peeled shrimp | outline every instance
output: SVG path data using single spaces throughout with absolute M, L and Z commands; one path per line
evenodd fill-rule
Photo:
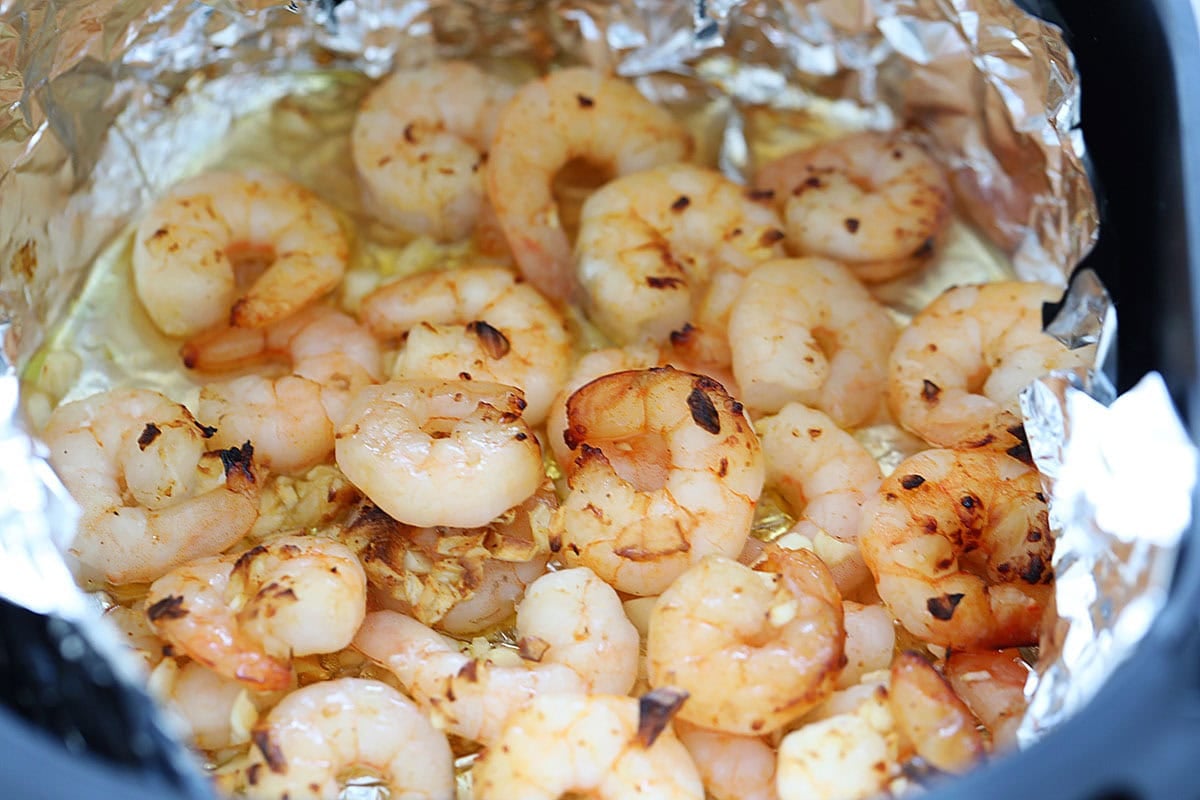
M 887 669 L 892 662 L 896 640 L 894 619 L 883 605 L 865 605 L 844 599 L 843 607 L 846 665 L 838 677 L 837 688 L 844 689 L 856 685 L 868 674 Z
M 299 474 L 327 460 L 334 450 L 334 433 L 355 391 L 379 380 L 382 372 L 380 348 L 370 333 L 350 317 L 327 306 L 314 306 L 271 326 L 255 329 L 223 328 L 189 341 L 181 351 L 187 367 L 207 371 L 227 370 L 273 359 L 290 362 L 291 373 L 275 378 L 255 374 L 202 386 L 197 416 L 217 429 L 213 441 L 219 446 L 250 440 L 261 462 L 274 472 Z
M 542 483 L 543 469 L 540 445 L 521 417 L 525 404 L 517 389 L 479 381 L 424 381 L 394 381 L 359 391 L 337 435 L 336 458 L 339 468 L 368 498 L 394 519 L 420 527 L 443 525 L 466 528 L 481 527 L 531 496 Z
M 676 734 L 687 749 L 700 775 L 707 794 L 716 800 L 778 800 L 775 786 L 776 752 L 761 737 L 737 735 L 706 729 L 677 720 L 672 723 Z
M 291 685 L 290 656 L 333 652 L 348 646 L 365 615 L 366 578 L 354 554 L 339 542 L 319 536 L 294 535 L 281 537 L 239 555 L 206 558 L 178 568 L 153 583 L 146 599 L 146 613 L 161 637 L 206 667 L 257 690 L 281 690 Z
M 503 268 L 487 266 L 423 273 L 383 286 L 362 301 L 361 318 L 381 338 L 405 338 L 391 374 L 393 378 L 457 380 L 467 376 L 472 380 L 482 380 L 517 387 L 525 394 L 524 420 L 533 427 L 541 424 L 569 369 L 570 340 L 562 314 L 534 288 Z
M 1094 344 L 1070 351 L 1060 341 L 1042 332 L 1042 304 L 1060 299 L 1063 290 L 1048 284 L 1011 281 L 977 286 L 962 286 L 949 289 L 920 312 L 898 338 L 889 361 L 889 402 L 896 419 L 904 427 L 933 444 L 948 447 L 973 447 L 992 443 L 1013 444 L 1012 431 L 1020 426 L 1019 393 L 1034 379 L 1052 370 L 1090 366 L 1095 354 Z
M 937 670 L 918 654 L 907 651 L 898 655 L 892 663 L 889 698 L 897 728 L 912 745 L 923 760 L 938 770 L 958 774 L 964 773 L 983 757 L 983 741 L 977 729 L 978 723 L 967 707 Z
M 248 532 L 257 518 L 260 487 L 250 447 L 210 450 L 212 430 L 199 424 L 186 408 L 151 390 L 108 391 L 57 407 L 42 433 L 52 466 L 83 511 L 70 552 L 79 562 L 85 577 L 96 577 L 114 584 L 154 580 L 179 564 L 226 549 Z
M 601 695 L 538 697 L 512 716 L 493 746 L 489 747 L 473 769 L 474 793 L 477 800 L 555 800 L 564 796 L 602 800 L 623 800 L 634 796 L 648 800 L 704 800 L 704 788 L 689 754 L 667 725 L 654 737 L 646 735 L 645 715 L 635 698 Z
M 842 601 L 826 566 L 807 550 L 788 551 L 768 544 L 765 560 L 753 570 L 725 557 L 711 556 L 685 572 L 661 595 L 651 615 L 646 651 L 650 685 L 678 687 L 691 695 L 680 712 L 680 719 L 712 729 L 744 735 L 770 733 L 821 702 L 831 691 L 845 662 Z
M 567 564 L 587 566 L 620 591 L 640 595 L 658 595 L 678 576 L 709 553 L 736 557 L 746 541 L 763 483 L 763 461 L 758 441 L 738 404 L 714 380 L 665 367 L 605 375 L 574 392 L 568 403 L 566 440 L 576 457 L 568 465 L 569 493 L 555 517 L 554 531 Z
M 422 623 L 456 635 L 480 632 L 508 620 L 527 586 L 544 572 L 549 555 L 548 526 L 552 510 L 557 506 L 552 484 L 547 481 L 533 496 L 507 514 L 480 529 L 418 528 L 397 522 L 373 506 L 363 507 L 347 525 L 341 537 L 359 556 L 380 606 L 414 616 Z
M 234 745 L 237 738 L 233 718 L 237 704 L 246 689 L 240 682 L 227 678 L 195 661 L 190 661 L 174 668 L 165 699 L 170 708 L 183 719 L 189 731 L 192 743 L 202 750 L 216 750 Z
M 385 218 L 404 229 L 448 242 L 469 236 L 486 201 L 483 177 L 488 147 L 500 108 L 511 93 L 507 85 L 467 62 L 451 61 L 393 73 L 368 94 L 360 107 L 351 136 L 351 154 L 371 205 Z
M 238 791 L 255 800 L 328 800 L 339 796 L 342 777 L 355 770 L 366 770 L 379 778 L 390 797 L 408 800 L 452 800 L 455 796 L 453 757 L 447 740 L 408 699 L 385 683 L 365 679 L 345 678 L 312 684 L 287 695 L 254 730 L 250 761 L 241 770 L 221 776 L 221 785 L 226 792 Z
M 253 328 L 276 322 L 303 308 L 335 287 L 345 272 L 349 247 L 334 212 L 308 190 L 278 175 L 260 170 L 205 173 L 168 189 L 142 219 L 135 234 L 132 265 L 136 292 L 155 326 L 170 336 L 189 336 L 222 324 Z M 241 280 L 239 263 L 268 260 L 266 269 L 251 280 Z
M 843 262 L 864 282 L 886 281 L 914 270 L 928 262 L 936 249 L 938 238 L 949 220 L 951 193 L 942 169 L 922 148 L 899 133 L 864 132 L 798 151 L 764 166 L 756 176 L 757 185 L 772 191 L 783 206 L 789 245 L 797 254 L 823 256 Z
M 446 731 L 471 740 L 492 743 L 511 714 L 537 696 L 594 693 L 626 694 L 632 687 L 638 673 L 639 637 L 614 591 L 587 569 L 570 569 L 545 574 L 532 584 L 517 609 L 517 627 L 523 662 L 509 666 L 471 658 L 438 634 L 410 618 L 391 611 L 370 613 L 355 639 L 355 648 L 388 667 L 426 710 L 437 715 Z
M 623 345 L 650 340 L 661 343 L 691 320 L 702 330 L 723 333 L 737 282 L 761 261 L 781 255 L 781 222 L 768 201 L 712 170 L 686 164 L 672 164 L 618 178 L 595 192 L 584 204 L 576 250 L 577 270 L 590 318 L 609 336 Z M 737 278 L 721 281 L 709 287 L 718 271 Z
M 827 413 L 839 427 L 851 428 L 868 422 L 883 403 L 887 379 L 886 363 L 896 336 L 896 328 L 885 310 L 844 266 L 824 259 L 809 258 L 769 261 L 752 271 L 733 306 L 728 327 L 734 374 L 746 405 L 761 412 L 773 413 L 795 400 Z
M 876 578 L 878 593 L 900 622 L 920 640 L 954 648 L 982 648 L 1036 644 L 1039 623 L 1053 590 L 1052 544 L 1038 472 L 1000 451 L 927 450 L 904 460 L 884 482 L 864 509 L 859 544 L 867 564 Z
M 990 733 L 992 751 L 1000 751 L 1015 748 L 1017 743 L 1017 730 L 1024 715 L 1027 703 L 1023 689 L 1032 670 L 1016 649 L 995 651 L 957 651 L 950 654 L 945 664 L 945 674 L 955 692 L 979 719 Z
M 878 487 L 881 477 L 878 463 L 854 437 L 842 430 L 825 414 L 797 403 L 790 403 L 774 416 L 761 418 L 756 424 L 766 464 L 766 483 L 778 491 L 799 519 L 793 529 L 817 546 L 817 551 L 831 568 L 840 591 L 849 593 L 869 576 L 857 545 L 863 505 Z
M 571 247 L 560 222 L 551 186 L 555 174 L 571 160 L 582 159 L 617 176 L 687 159 L 692 151 L 692 138 L 670 114 L 641 95 L 630 83 L 583 67 L 558 70 L 523 86 L 502 110 L 493 139 L 487 173 L 488 194 L 513 254 L 525 277 L 552 300 L 563 301 L 572 295 Z

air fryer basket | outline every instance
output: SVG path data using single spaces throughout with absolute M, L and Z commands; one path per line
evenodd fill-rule
M 1083 82 L 1083 127 L 1102 211 L 1100 242 L 1085 263 L 1098 271 L 1116 300 L 1121 326 L 1117 350 L 1116 383 L 1124 391 L 1149 370 L 1160 370 L 1182 415 L 1191 423 L 1200 418 L 1195 299 L 1200 280 L 1200 27 L 1188 0 L 1022 0 L 1024 8 L 1066 29 Z M 937 800 L 1008 798 L 1179 798 L 1200 796 L 1192 762 L 1200 749 L 1200 553 L 1194 532 L 1184 546 L 1170 602 L 1133 658 L 1120 668 L 1088 707 L 1029 750 L 989 765 L 928 795 Z M 0 630 L 7 642 L 0 654 L 0 679 L 7 707 L 0 706 L 0 796 L 28 798 L 197 798 L 207 796 L 205 787 L 183 773 L 146 718 L 143 697 L 114 696 L 111 682 L 84 657 L 58 664 L 46 645 L 48 628 L 63 622 L 40 617 L 0 601 Z M 22 675 L 46 669 L 58 670 L 63 686 L 59 708 L 22 706 Z M 68 747 L 55 739 L 55 730 L 84 730 L 91 740 Z M 28 659 L 2 658 L 21 647 L 29 648 Z

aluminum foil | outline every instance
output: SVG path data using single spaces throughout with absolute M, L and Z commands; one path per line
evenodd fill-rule
M 1078 131 L 1078 87 L 1070 55 L 1058 30 L 1021 12 L 1007 0 L 507 0 L 354 0 L 289 4 L 251 0 L 175 1 L 0 0 L 0 314 L 9 320 L 3 346 L 27 379 L 21 406 L 34 419 L 56 401 L 147 375 L 146 363 L 114 360 L 110 329 L 80 327 L 79 365 L 33 358 L 67 310 L 78 320 L 123 317 L 86 299 L 97 284 L 123 287 L 120 271 L 86 273 L 91 263 L 121 261 L 130 221 L 163 188 L 211 164 L 274 160 L 368 229 L 339 143 L 345 115 L 373 77 L 435 58 L 467 57 L 516 78 L 567 63 L 587 63 L 634 79 L 642 92 L 677 111 L 697 135 L 701 156 L 741 179 L 775 154 L 852 130 L 904 126 L 920 131 L 952 176 L 960 214 L 948 247 L 928 275 L 880 289 L 898 317 L 906 317 L 951 283 L 1016 275 L 1062 284 L 1095 239 L 1097 216 Z M 0 475 L 46 472 L 19 425 Z M 1063 337 L 1109 336 L 1085 302 L 1059 332 Z M 392 269 L 410 253 L 358 248 L 361 272 Z M 18 601 L 31 608 L 48 609 L 39 593 L 72 594 L 57 566 L 57 578 L 28 588 Z M 189 387 L 173 373 L 149 370 L 152 384 L 184 400 Z M 17 566 L 47 548 L 19 539 L 1 544 Z M 123 335 L 140 338 L 134 309 Z M 23 420 L 14 401 L 1 423 Z M 270 125 L 244 124 L 267 110 Z M 1065 533 L 1060 558 L 1073 558 Z M 1030 420 L 1043 427 L 1043 403 Z M 1112 588 L 1093 576 L 1097 593 Z

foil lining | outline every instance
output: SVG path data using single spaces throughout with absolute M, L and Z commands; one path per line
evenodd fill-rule
M 1057 538 L 1054 560 L 1057 614 L 1043 632 L 1037 669 L 1026 688 L 1031 703 L 1017 735 L 1024 747 L 1081 708 L 1095 695 L 1107 677 L 1131 654 L 1165 604 L 1181 538 L 1191 527 L 1192 497 L 1197 475 L 1197 451 L 1175 412 L 1162 377 L 1153 372 L 1117 399 L 1103 374 L 1060 372 L 1039 379 L 1026 390 L 1021 400 L 1031 452 L 1051 498 L 1050 525 Z
M 1094 241 L 1098 215 L 1082 161 L 1077 78 L 1061 33 L 1003 0 L 440 0 L 314 2 L 297 5 L 255 0 L 171 1 L 0 0 L 0 264 L 0 315 L 10 320 L 2 340 L 12 362 L 36 373 L 31 359 L 84 284 L 86 268 L 104 253 L 117 251 L 133 217 L 161 189 L 223 157 L 240 119 L 299 96 L 361 92 L 371 78 L 436 58 L 469 58 L 517 77 L 566 63 L 585 63 L 632 78 L 643 92 L 695 122 L 702 155 L 743 180 L 766 160 L 787 150 L 857 129 L 906 126 L 919 131 L 953 178 L 963 233 L 927 281 L 885 287 L 890 305 L 902 319 L 951 282 L 1016 275 L 1062 284 Z M 1141 598 L 1165 594 L 1171 545 L 1159 541 L 1157 556 L 1119 564 L 1085 559 L 1100 548 L 1102 527 L 1085 515 L 1071 518 L 1053 494 L 1063 574 L 1086 583 L 1106 613 L 1084 624 L 1064 602 L 1061 625 L 1101 636 L 1122 608 L 1145 608 Z M 6 570 L 35 565 L 55 576 L 13 597 L 36 611 L 83 602 L 46 546 L 51 530 L 69 531 L 68 511 L 46 506 L 36 527 L 3 529 Z M 1026 397 L 1029 422 L 1048 467 L 1070 476 L 1077 453 L 1094 456 L 1075 434 L 1093 427 L 1073 424 L 1075 409 L 1043 399 L 1043 380 Z M 1107 347 L 1115 326 L 1094 276 L 1083 276 L 1048 330 L 1065 341 Z M 1079 673 L 1075 644 L 1059 651 L 1043 647 L 1044 674 L 1025 727 L 1042 731 L 1068 706 L 1069 680 L 1052 677 Z M 14 428 L 13 447 L 5 449 L 0 474 L 47 476 L 46 467 L 22 430 Z M 109 373 L 70 389 L 84 394 L 121 381 Z M 320 127 L 321 107 L 303 103 L 293 116 Z M 285 129 L 260 130 L 262 152 L 284 140 Z M 0 425 L 19 419 L 16 380 Z M 298 173 L 315 163 L 307 154 L 295 160 Z M 1140 422 L 1123 415 L 1110 418 L 1135 430 Z M 28 531 L 44 531 L 40 544 L 29 541 Z

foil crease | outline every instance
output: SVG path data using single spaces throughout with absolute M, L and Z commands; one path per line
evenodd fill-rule
M 1060 31 L 1001 0 L 423 0 L 283 3 L 252 0 L 171 1 L 0 0 L 0 313 L 12 322 L 2 335 L 11 363 L 26 365 L 83 281 L 86 268 L 154 195 L 199 167 L 199 154 L 218 148 L 239 114 L 279 99 L 316 70 L 343 70 L 372 78 L 435 58 L 463 57 L 517 71 L 580 62 L 628 76 L 658 102 L 683 108 L 700 98 L 718 107 L 710 153 L 723 170 L 744 179 L 773 153 L 760 145 L 765 127 L 784 127 L 792 138 L 767 144 L 777 148 L 810 143 L 848 130 L 905 126 L 919 130 L 953 178 L 960 213 L 1011 260 L 1019 277 L 1063 284 L 1096 238 L 1097 209 L 1086 174 L 1078 125 L 1079 85 Z M 24 496 L 57 497 L 41 509 L 3 508 L 2 515 L 42 516 L 30 527 L 5 525 L 1 544 L 12 568 L 46 569 L 49 579 L 23 589 L 12 599 L 37 611 L 84 602 L 46 546 L 52 530 L 69 536 L 69 509 L 59 487 Z M 1098 293 L 1080 293 L 1050 331 L 1067 341 L 1106 345 L 1112 338 L 1111 304 L 1091 305 Z M 1165 593 L 1168 546 L 1160 545 L 1160 562 L 1141 559 L 1124 566 L 1107 563 L 1091 579 L 1091 596 L 1103 594 L 1123 567 L 1137 572 L 1130 585 Z M 1039 442 L 1056 442 L 1058 456 L 1073 454 L 1063 427 L 1075 411 L 1043 399 L 1037 384 L 1028 396 L 1042 399 L 1026 410 Z M 0 474 L 46 477 L 45 488 L 58 486 L 24 430 L 13 426 Z M 1098 543 L 1069 533 L 1098 527 L 1084 516 L 1071 521 L 1052 496 L 1064 536 L 1059 547 L 1064 573 L 1081 564 Z M 1046 645 L 1044 688 L 1079 668 Z M 1038 708 L 1067 706 L 1041 688 L 1027 725 L 1041 730 L 1053 721 Z M 16 379 L 0 427 L 18 419 Z M 1062 623 L 1082 633 L 1087 625 L 1067 616 Z M 1118 595 L 1137 607 L 1141 595 Z
M 1043 633 L 1037 669 L 1025 690 L 1031 702 L 1017 734 L 1024 747 L 1086 705 L 1113 671 L 1130 656 L 1166 602 L 1180 541 L 1190 528 L 1198 453 L 1175 411 L 1162 377 L 1153 372 L 1114 401 L 1112 387 L 1101 373 L 1056 372 L 1035 381 L 1021 396 L 1030 450 L 1050 497 L 1050 525 L 1057 538 L 1053 565 L 1056 577 L 1055 604 Z

